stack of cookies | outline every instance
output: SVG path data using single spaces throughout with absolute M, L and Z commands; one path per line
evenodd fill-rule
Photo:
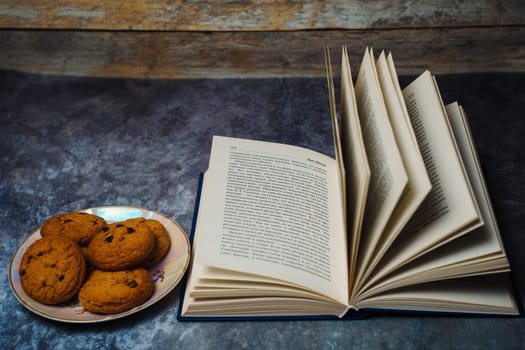
M 92 312 L 110 314 L 123 312 L 140 305 L 150 298 L 154 290 L 154 283 L 147 269 L 159 263 L 167 254 L 170 248 L 170 237 L 163 225 L 158 220 L 139 218 L 135 218 L 109 224 L 101 217 L 93 214 L 77 212 L 52 216 L 41 227 L 41 238 L 29 246 L 23 255 L 19 272 L 22 287 L 30 297 L 44 304 L 54 305 L 67 301 L 77 295 L 84 308 Z

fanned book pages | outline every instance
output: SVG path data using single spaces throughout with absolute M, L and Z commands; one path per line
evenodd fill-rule
M 214 136 L 210 156 L 209 166 L 203 177 L 193 241 L 193 257 L 179 313 L 180 320 L 293 317 L 345 317 L 369 309 L 408 310 L 440 312 L 511 315 L 518 313 L 509 278 L 510 268 L 464 111 L 457 102 L 444 106 L 434 77 L 427 70 L 404 88 L 400 87 L 392 55 L 382 52 L 376 57 L 371 49 L 366 50 L 354 84 L 347 52 L 343 47 L 342 54 L 340 113 L 338 118 L 329 52 L 325 56 L 337 159 L 304 148 L 261 141 Z

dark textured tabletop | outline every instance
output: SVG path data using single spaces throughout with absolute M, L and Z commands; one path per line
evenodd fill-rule
M 48 320 L 25 309 L 16 299 L 9 286 L 8 270 L 12 254 L 24 238 L 52 214 L 103 205 L 131 205 L 158 211 L 175 220 L 189 233 L 191 226 L 199 173 L 206 170 L 212 135 L 242 137 L 296 144 L 333 155 L 332 139 L 325 79 L 310 78 L 241 80 L 135 80 L 101 79 L 23 74 L 0 71 L 0 343 L 2 348 L 25 349 L 55 349 L 152 348 L 159 349 L 276 348 L 391 348 L 396 349 L 449 348 L 466 349 L 471 348 L 508 349 L 525 347 L 525 318 L 466 317 L 402 315 L 377 315 L 357 321 L 186 322 L 176 321 L 180 291 L 180 286 L 148 309 L 115 321 L 93 324 L 69 324 Z M 467 112 L 513 271 L 518 297 L 525 297 L 525 89 L 525 74 L 479 74 L 475 75 L 446 75 L 436 77 L 446 103 L 459 100 Z M 403 86 L 410 80 L 402 78 Z

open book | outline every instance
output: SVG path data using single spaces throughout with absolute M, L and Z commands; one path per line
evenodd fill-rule
M 307 149 L 289 145 L 214 136 L 208 169 L 204 176 L 193 240 L 193 258 L 180 311 L 180 320 L 214 317 L 288 317 L 312 315 L 341 317 L 361 309 L 389 309 L 468 313 L 518 314 L 509 279 L 510 269 L 463 109 L 456 103 L 444 106 L 434 77 L 427 70 L 401 91 L 391 55 L 380 54 L 376 60 L 371 49 L 366 49 L 354 87 L 347 53 L 344 47 L 342 55 L 340 118 L 337 118 L 330 55 L 326 53 L 327 73 L 337 159 Z

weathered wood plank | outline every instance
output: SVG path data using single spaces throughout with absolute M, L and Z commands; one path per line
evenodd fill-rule
M 94 2 L 89 0 L 0 0 L 0 28 L 64 29 L 135 30 L 241 31 L 320 29 L 354 29 L 377 28 L 432 27 L 481 26 L 504 25 L 525 25 L 525 0 L 479 0 L 475 1 L 433 0 L 409 1 L 405 0 L 375 1 L 360 0 L 356 1 L 337 0 L 323 1 L 222 0 L 218 1 L 186 0 L 171 0 L 131 1 L 111 0 Z
M 255 32 L 172 32 L 38 31 L 18 30 L 0 31 L 0 69 L 6 69 L 32 72 L 102 77 L 162 78 L 199 78 L 324 76 L 323 47 L 327 45 L 338 51 L 333 56 L 339 56 L 340 45 L 348 45 L 352 63 L 357 66 L 366 46 L 392 51 L 400 74 L 416 74 L 425 69 L 440 73 L 525 71 L 525 28 L 499 27 L 487 28 L 443 28 L 376 30 L 330 30 Z

